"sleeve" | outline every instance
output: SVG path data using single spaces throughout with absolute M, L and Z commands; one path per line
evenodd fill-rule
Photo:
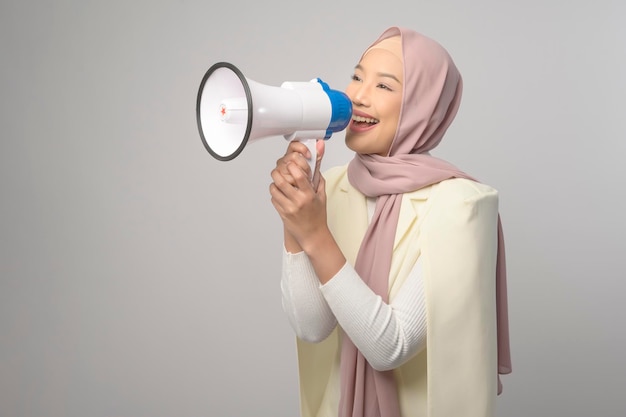
M 426 314 L 421 264 L 419 259 L 392 303 L 387 304 L 364 283 L 352 266 L 346 263 L 333 279 L 321 287 L 321 291 L 341 327 L 365 357 L 373 368 L 380 371 L 394 369 L 409 360 L 426 345 Z
M 320 282 L 308 258 L 304 252 L 292 254 L 283 249 L 283 257 L 281 283 L 282 306 L 290 324 L 297 337 L 305 341 L 314 343 L 321 342 L 329 336 L 337 324 L 335 317 L 320 290 Z

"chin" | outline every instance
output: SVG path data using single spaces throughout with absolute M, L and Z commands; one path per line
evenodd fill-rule
M 382 151 L 375 146 L 370 146 L 362 139 L 352 138 L 350 139 L 346 137 L 345 143 L 348 148 L 356 153 L 364 155 L 368 155 L 375 154 L 382 155 Z
M 348 136 L 346 136 L 345 143 L 348 148 L 353 151 L 357 153 L 365 153 L 363 147 L 356 138 L 348 138 Z

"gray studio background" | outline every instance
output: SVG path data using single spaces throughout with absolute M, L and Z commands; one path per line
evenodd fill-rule
M 507 244 L 511 336 L 514 374 L 504 377 L 505 392 L 497 401 L 500 416 L 624 416 L 625 359 L 624 304 L 625 169 L 626 7 L 623 1 L 570 2 L 564 1 L 319 1 L 312 3 L 281 1 L 220 2 L 198 1 L 1 1 L 0 17 L 0 417 L 80 417 L 296 416 L 298 412 L 295 342 L 281 309 L 279 289 L 281 224 L 268 199 L 269 172 L 287 144 L 282 138 L 255 143 L 229 164 L 214 160 L 203 148 L 195 122 L 195 100 L 200 80 L 210 65 L 221 60 L 235 63 L 248 78 L 271 85 L 320 77 L 342 91 L 361 52 L 389 25 L 409 26 L 438 40 L 451 52 L 465 79 L 465 94 L 459 115 L 436 153 L 499 190 Z M 325 167 L 347 162 L 351 157 L 338 133 L 328 143 Z

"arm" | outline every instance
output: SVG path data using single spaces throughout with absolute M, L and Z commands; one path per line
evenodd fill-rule
M 284 249 L 281 282 L 282 306 L 290 324 L 298 338 L 308 342 L 317 343 L 327 338 L 336 326 L 337 322 L 333 313 L 321 292 L 318 278 L 308 258 L 304 252 L 293 254 Z
M 350 265 L 346 264 L 336 276 L 320 289 L 342 328 L 365 357 L 373 368 L 380 371 L 393 369 L 403 364 L 426 346 L 426 311 L 421 263 L 419 259 L 391 304 L 384 303 L 379 295 L 375 294 L 362 280 Z
M 421 265 L 418 261 L 404 284 L 391 304 L 384 303 L 361 279 L 347 262 L 328 284 L 321 286 L 313 268 L 305 253 L 291 254 L 285 252 L 283 256 L 283 275 L 281 281 L 283 308 L 296 335 L 303 340 L 316 343 L 326 339 L 339 321 L 344 331 L 376 370 L 386 370 L 396 368 L 411 358 L 425 346 L 426 338 L 426 318 L 422 272 Z
M 303 255 L 309 262 L 304 269 L 300 267 L 296 269 L 309 271 L 303 276 L 296 277 L 286 271 L 295 269 L 288 264 L 284 265 L 281 283 L 284 306 L 290 321 L 297 334 L 308 340 L 323 340 L 334 327 L 337 320 L 370 362 L 378 369 L 391 369 L 411 358 L 425 343 L 425 319 L 421 269 L 416 267 L 412 276 L 401 290 L 393 304 L 385 304 L 363 282 L 353 269 L 346 264 L 346 260 L 329 230 L 326 220 L 326 200 L 324 179 L 320 177 L 319 186 L 315 190 L 309 180 L 308 165 L 304 157 L 307 151 L 303 144 L 292 142 L 286 155 L 277 162 L 277 166 L 272 172 L 273 183 L 270 187 L 272 202 L 283 222 L 285 231 L 285 246 L 288 252 L 304 251 Z M 318 156 L 323 156 L 323 145 L 318 151 Z M 320 293 L 326 298 L 327 303 L 320 299 Z M 319 280 L 316 288 L 313 276 Z M 313 304 L 315 308 L 307 310 Z
M 271 174 L 273 182 L 270 186 L 271 201 L 283 222 L 285 238 L 285 248 L 292 253 L 303 251 L 309 259 L 320 282 L 324 285 L 342 268 L 346 261 L 344 256 L 333 237 L 327 225 L 325 183 L 324 179 L 319 173 L 320 164 L 324 151 L 324 141 L 318 141 L 318 161 L 314 178 L 320 182 L 314 187 L 315 180 L 311 182 L 310 170 L 306 157 L 310 154 L 305 144 L 293 140 L 289 145 L 286 155 L 278 160 L 275 168 Z

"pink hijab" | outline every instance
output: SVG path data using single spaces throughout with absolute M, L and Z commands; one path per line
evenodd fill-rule
M 353 186 L 368 197 L 378 197 L 374 215 L 364 238 L 355 263 L 355 269 L 373 291 L 388 302 L 388 283 L 393 245 L 403 193 L 414 191 L 450 178 L 472 178 L 447 162 L 424 153 L 436 147 L 453 120 L 459 107 L 462 93 L 462 78 L 447 51 L 436 42 L 414 31 L 397 27 L 390 27 L 371 46 L 393 36 L 400 36 L 404 68 L 403 99 L 397 131 L 387 156 L 357 154 L 348 166 L 348 179 Z M 392 371 L 377 371 L 372 368 L 348 337 L 344 337 L 341 355 L 341 382 L 340 417 L 400 417 L 396 383 Z M 511 373 L 509 341 L 505 259 L 502 228 L 498 217 L 498 252 L 496 278 L 498 353 L 498 374 Z M 498 394 L 503 390 L 498 377 Z

